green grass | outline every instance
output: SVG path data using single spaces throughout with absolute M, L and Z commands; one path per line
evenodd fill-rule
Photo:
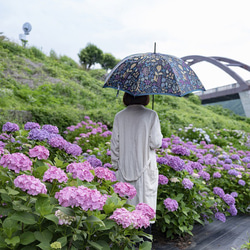
M 66 56 L 55 56 L 55 52 L 48 56 L 44 54 L 38 49 L 34 47 L 28 48 L 24 48 L 14 43 L 7 41 L 0 41 L 0 108 L 1 110 L 0 127 L 7 121 L 23 123 L 32 116 L 31 120 L 43 124 L 52 124 L 58 126 L 61 132 L 68 126 L 76 124 L 82 120 L 85 115 L 89 116 L 95 121 L 100 121 L 106 124 L 111 128 L 115 114 L 119 111 L 124 108 L 122 101 L 122 92 L 116 99 L 116 90 L 102 88 L 106 73 L 103 69 L 86 71 L 70 58 Z M 198 97 L 190 93 L 187 97 L 159 96 L 155 96 L 155 109 L 158 113 L 161 121 L 162 131 L 165 136 L 170 135 L 179 128 L 192 124 L 196 127 L 205 128 L 207 127 L 213 130 L 226 128 L 231 129 L 244 130 L 250 133 L 250 118 L 248 118 L 236 115 L 229 111 L 218 106 L 202 106 Z M 19 110 L 21 115 L 23 110 L 30 114 L 26 116 L 18 115 Z M 148 107 L 151 108 L 151 102 Z

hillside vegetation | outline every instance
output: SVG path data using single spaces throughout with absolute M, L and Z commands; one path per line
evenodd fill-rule
M 8 121 L 22 124 L 28 121 L 38 122 L 40 124 L 52 124 L 57 126 L 62 133 L 67 126 L 76 124 L 84 119 L 84 116 L 90 116 L 92 120 L 103 122 L 111 129 L 114 116 L 119 110 L 123 109 L 122 98 L 122 92 L 116 99 L 116 90 L 102 88 L 104 82 L 106 71 L 102 69 L 96 70 L 85 70 L 78 65 L 74 60 L 66 56 L 58 56 L 52 51 L 49 57 L 35 47 L 24 48 L 12 42 L 1 40 L 0 43 L 0 127 Z M 229 111 L 218 106 L 202 106 L 198 97 L 192 94 L 186 97 L 160 96 L 155 96 L 155 109 L 159 115 L 164 136 L 170 135 L 179 129 L 191 124 L 195 127 L 200 128 L 208 128 L 214 131 L 218 129 L 222 129 L 243 130 L 250 133 L 250 119 L 248 118 L 236 115 Z M 148 107 L 151 108 L 151 102 Z

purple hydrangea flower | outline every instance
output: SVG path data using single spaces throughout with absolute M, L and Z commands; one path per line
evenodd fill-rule
M 66 183 L 68 179 L 67 175 L 66 174 L 62 169 L 58 168 L 55 166 L 50 166 L 50 168 L 45 172 L 43 177 L 43 181 L 46 181 L 53 182 L 53 180 L 57 180 L 60 183 L 64 182 Z
M 231 205 L 229 209 L 228 208 L 228 212 L 233 216 L 236 216 L 238 212 L 236 207 L 234 206 L 236 205 Z
M 232 162 L 232 160 L 228 158 L 227 159 L 226 158 L 224 162 L 227 164 L 231 164 Z
M 203 178 L 203 179 L 207 181 L 210 180 L 210 174 L 205 171 L 202 170 L 198 172 L 198 175 Z
M 240 179 L 238 182 L 239 185 L 244 186 L 245 186 L 246 182 L 245 184 L 245 181 Z
M 30 149 L 29 150 L 29 156 L 32 157 L 37 157 L 39 160 L 44 159 L 46 160 L 49 156 L 49 150 L 43 146 L 39 145 L 35 146 L 34 148 Z
M 230 206 L 235 204 L 235 200 L 234 197 L 229 194 L 226 194 L 222 197 L 225 202 Z
M 215 212 L 215 218 L 218 220 L 222 221 L 224 223 L 226 220 L 226 216 L 222 213 L 221 212 L 217 212 L 216 214 Z
M 164 200 L 164 204 L 167 209 L 172 212 L 177 210 L 178 208 L 178 202 L 176 200 L 169 198 L 168 198 Z
M 229 164 L 223 164 L 223 165 L 224 170 L 228 170 L 231 169 L 232 166 Z
M 112 135 L 112 132 L 110 131 L 106 131 L 101 134 L 100 135 L 100 136 L 105 138 Z
M 191 167 L 194 169 L 196 169 L 200 171 L 201 170 L 204 168 L 199 162 L 196 162 L 190 161 Z
M 167 163 L 167 159 L 164 157 L 157 157 L 157 162 L 158 164 L 162 164 L 166 165 Z
M 158 183 L 161 185 L 165 185 L 168 184 L 168 180 L 169 181 L 167 177 L 163 175 L 160 174 L 158 179 Z
M 183 185 L 185 189 L 192 189 L 194 184 L 192 181 L 187 178 L 184 178 L 182 182 L 182 186 Z
M 236 154 L 232 154 L 234 155 L 231 155 L 231 159 L 234 160 L 240 160 L 240 156 Z
M 213 189 L 213 193 L 217 195 L 222 198 L 223 198 L 225 194 L 223 189 L 219 187 L 214 187 Z
M 4 124 L 2 128 L 2 131 L 5 132 L 5 131 L 8 132 L 14 132 L 19 130 L 19 126 L 17 124 L 9 122 L 8 122 Z
M 30 131 L 28 137 L 28 139 L 41 141 L 45 141 L 45 140 L 50 138 L 51 136 L 49 132 L 45 130 L 36 128 L 31 130 Z
M 234 169 L 230 169 L 229 171 L 228 169 L 228 174 L 231 175 L 237 176 L 240 175 L 240 171 L 239 173 L 238 171 Z
M 48 144 L 52 147 L 60 149 L 64 149 L 68 142 L 61 136 L 55 136 L 51 137 L 48 141 Z
M 233 197 L 238 197 L 238 193 L 236 192 L 232 192 L 231 195 Z
M 184 169 L 185 169 L 191 176 L 194 172 L 193 168 L 192 168 L 190 163 L 188 163 L 186 164 Z
M 184 160 L 183 160 L 177 156 L 166 155 L 167 163 L 165 163 L 176 171 L 181 171 L 185 168 L 185 164 Z
M 214 174 L 213 172 L 213 178 L 221 178 L 221 174 L 219 172 L 215 172 Z
M 133 199 L 136 195 L 136 190 L 134 186 L 128 183 L 124 182 L 119 182 L 114 185 L 114 192 L 119 194 L 119 196 L 124 197 L 128 197 L 128 199 Z
M 37 178 L 36 178 L 33 176 L 31 176 L 23 174 L 23 175 L 18 176 L 14 181 L 14 185 L 24 191 L 27 191 L 27 193 L 34 196 L 40 194 L 46 194 L 47 192 L 46 186 Z
M 21 171 L 31 170 L 32 162 L 27 156 L 22 153 L 15 153 L 11 154 L 3 155 L 0 161 L 0 166 L 1 164 L 4 168 L 7 167 L 9 168 L 7 169 L 14 170 L 16 174 L 17 173 L 19 173 Z
M 56 127 L 58 126 L 52 126 L 54 125 L 45 124 L 47 125 L 43 125 L 42 128 L 44 130 L 48 131 L 49 133 L 58 134 L 59 132 L 58 128 Z
M 102 165 L 101 159 L 100 161 L 97 157 L 96 159 L 96 156 L 92 155 L 88 157 L 87 160 L 91 165 L 92 167 L 96 168 L 97 167 L 101 167 Z
M 30 130 L 35 129 L 35 128 L 40 129 L 40 125 L 38 123 L 34 122 L 28 122 L 24 125 L 24 129 L 26 130 Z
M 246 163 L 250 163 L 250 157 L 245 157 L 241 160 Z
M 174 146 L 172 149 L 172 153 L 179 155 L 188 156 L 190 155 L 190 150 L 180 145 L 176 145 L 178 146 Z
M 78 156 L 81 155 L 82 151 L 82 149 L 79 145 L 71 143 L 67 143 L 65 147 L 65 150 L 67 154 L 70 154 L 74 156 Z
M 105 163 L 103 166 L 103 167 L 108 168 L 112 168 L 112 164 L 109 163 Z

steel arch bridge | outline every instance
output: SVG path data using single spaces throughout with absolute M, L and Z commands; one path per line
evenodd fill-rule
M 234 66 L 242 68 L 250 72 L 250 66 L 238 61 L 223 57 L 214 56 L 212 57 L 208 57 L 196 55 L 189 55 L 191 56 L 187 56 L 180 58 L 184 61 L 190 66 L 197 63 L 205 61 L 214 65 L 221 69 L 228 74 L 233 78 L 234 78 L 237 84 L 235 84 L 235 88 L 228 89 L 221 91 L 206 94 L 206 91 L 200 96 L 201 100 L 220 97 L 225 96 L 237 94 L 244 91 L 250 90 L 250 86 L 235 72 L 230 68 L 228 67 L 233 66 Z

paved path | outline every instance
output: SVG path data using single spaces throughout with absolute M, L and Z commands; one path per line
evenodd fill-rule
M 241 245 L 243 245 L 247 241 L 248 243 L 250 236 L 250 215 L 240 215 L 232 217 L 228 217 L 225 223 L 218 221 L 217 220 L 211 223 L 204 226 L 199 225 L 195 226 L 193 232 L 194 236 L 191 238 L 188 246 L 183 248 L 178 248 L 175 243 L 165 241 L 164 243 L 160 242 L 153 243 L 153 250 L 165 250 L 163 249 L 172 250 L 233 250 L 240 250 Z

